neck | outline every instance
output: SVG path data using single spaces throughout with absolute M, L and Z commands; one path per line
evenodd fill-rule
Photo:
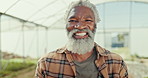
M 73 59 L 76 61 L 80 62 L 84 61 L 92 55 L 93 51 L 92 49 L 91 51 L 84 54 L 72 53 Z

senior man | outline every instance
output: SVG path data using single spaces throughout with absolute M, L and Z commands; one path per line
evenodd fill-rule
M 67 35 L 69 40 L 64 48 L 61 48 L 55 51 L 49 53 L 43 57 L 42 56 L 38 62 L 38 64 L 36 70 L 36 77 L 39 78 L 128 78 L 128 74 L 126 65 L 122 58 L 118 55 L 107 50 L 101 47 L 94 42 L 94 37 L 96 29 L 96 23 L 100 21 L 98 13 L 96 8 L 94 4 L 93 4 L 88 1 L 76 1 L 78 2 L 73 2 L 68 9 L 66 13 L 65 20 L 66 18 L 66 25 Z

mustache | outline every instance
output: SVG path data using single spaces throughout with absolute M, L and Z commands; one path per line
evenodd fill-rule
M 86 29 L 80 29 L 82 30 L 78 29 L 74 29 L 70 31 L 67 31 L 67 35 L 70 37 L 72 37 L 76 32 L 83 31 L 87 32 L 88 36 L 91 38 L 93 38 L 95 33 L 95 32 L 90 31 L 92 30 Z
M 96 33 L 97 25 L 95 23 L 94 28 L 95 29 L 91 32 Z M 68 31 L 67 26 L 68 28 L 68 24 L 66 24 L 66 28 L 67 32 L 69 32 L 71 31 Z M 89 30 L 87 29 L 80 29 L 83 30 Z M 79 28 L 78 30 L 80 30 Z M 74 30 L 74 29 L 73 28 L 73 30 Z

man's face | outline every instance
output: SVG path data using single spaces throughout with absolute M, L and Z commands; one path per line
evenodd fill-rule
M 96 29 L 95 24 L 95 20 L 94 15 L 91 9 L 83 6 L 80 6 L 73 8 L 70 13 L 68 19 L 68 23 L 66 28 L 67 30 L 68 36 L 69 40 L 67 44 L 67 49 L 72 52 L 74 53 L 85 54 L 86 52 L 90 52 L 93 49 L 94 45 L 94 41 L 95 27 Z
M 68 23 L 66 29 L 67 27 L 68 32 L 70 32 L 75 29 L 81 30 L 86 29 L 87 29 L 93 32 L 94 30 L 95 32 L 95 19 L 94 14 L 90 8 L 83 6 L 78 6 L 74 8 L 73 8 L 70 13 L 68 19 Z M 75 32 L 73 35 L 74 38 L 77 39 L 83 39 L 89 37 L 89 36 L 88 32 L 84 31 L 77 31 L 79 32 Z

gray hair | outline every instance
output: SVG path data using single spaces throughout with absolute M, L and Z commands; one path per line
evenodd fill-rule
M 68 9 L 65 14 L 65 20 L 67 24 L 69 13 L 70 15 L 70 11 L 77 6 L 84 6 L 89 8 L 93 11 L 95 18 L 95 23 L 98 23 L 100 20 L 98 13 L 98 12 L 95 5 L 86 0 L 82 0 L 74 2 L 73 2 L 70 4 Z

